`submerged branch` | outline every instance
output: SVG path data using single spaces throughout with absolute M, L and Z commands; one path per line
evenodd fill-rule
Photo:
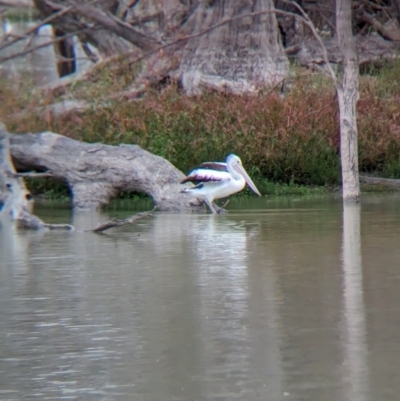
M 76 228 L 69 224 L 52 224 L 46 223 L 36 216 L 32 214 L 26 209 L 22 209 L 18 214 L 17 218 L 15 218 L 15 223 L 16 227 L 20 229 L 33 230 L 41 230 L 45 229 L 52 230 L 65 230 L 72 231 Z
M 105 223 L 98 226 L 91 230 L 87 230 L 87 231 L 98 232 L 102 232 L 114 227 L 119 227 L 131 224 L 143 218 L 151 216 L 157 211 L 157 207 L 154 207 L 151 211 L 143 212 L 138 213 L 127 218 L 122 220 L 116 219 L 111 220 Z

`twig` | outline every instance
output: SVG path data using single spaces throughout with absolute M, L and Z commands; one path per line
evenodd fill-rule
M 98 226 L 91 230 L 85 230 L 87 231 L 98 232 L 102 232 L 109 229 L 114 227 L 118 227 L 130 224 L 132 224 L 136 221 L 140 219 L 154 215 L 154 214 L 158 207 L 154 207 L 151 211 L 143 212 L 138 213 L 127 218 L 122 220 L 114 219 L 107 222 Z
M 223 204 L 222 208 L 225 208 L 227 206 L 230 201 L 230 199 L 229 199 Z

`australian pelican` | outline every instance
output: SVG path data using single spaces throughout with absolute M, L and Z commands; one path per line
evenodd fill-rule
M 216 199 L 227 197 L 242 190 L 247 183 L 252 190 L 258 195 L 262 196 L 251 179 L 248 175 L 243 166 L 241 160 L 238 156 L 231 154 L 226 158 L 226 163 L 216 162 L 205 162 L 198 167 L 191 171 L 187 177 L 181 181 L 181 184 L 191 181 L 196 184 L 194 187 L 183 189 L 181 192 L 190 194 L 205 201 L 212 213 L 218 213 L 218 207 L 212 202 Z

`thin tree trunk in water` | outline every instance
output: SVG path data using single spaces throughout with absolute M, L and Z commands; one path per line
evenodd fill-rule
M 351 2 L 347 0 L 337 0 L 336 5 L 336 10 L 337 32 L 340 49 L 343 55 L 343 75 L 338 83 L 337 88 L 340 116 L 341 154 L 342 182 L 342 191 L 343 201 L 358 201 L 360 193 L 359 184 L 358 156 L 357 133 L 356 106 L 359 95 L 359 70 L 356 50 L 355 41 L 352 31 L 352 17 Z

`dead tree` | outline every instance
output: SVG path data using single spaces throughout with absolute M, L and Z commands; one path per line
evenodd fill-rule
M 295 17 L 307 25 L 320 47 L 323 61 L 325 65 L 325 70 L 334 82 L 338 98 L 339 108 L 340 132 L 341 145 L 340 147 L 342 178 L 342 196 L 344 202 L 358 201 L 360 193 L 359 182 L 358 157 L 357 134 L 357 121 L 356 106 L 359 95 L 358 85 L 359 81 L 359 68 L 355 41 L 352 30 L 351 3 L 346 0 L 336 0 L 336 27 L 340 51 L 342 55 L 342 73 L 336 74 L 330 64 L 327 50 L 321 37 L 310 18 L 300 6 L 296 3 L 285 0 L 280 0 L 286 3 L 294 6 L 300 15 Z
M 27 190 L 23 180 L 16 175 L 16 171 L 10 157 L 9 135 L 6 131 L 4 126 L 0 122 L 0 210 L 4 216 L 5 213 L 13 220 L 18 219 L 23 210 L 31 212 L 33 207 L 33 198 L 29 191 Z
M 73 229 L 73 227 L 67 224 L 48 224 L 44 222 L 39 218 L 32 214 L 33 202 L 33 197 L 27 189 L 23 180 L 16 172 L 10 154 L 10 136 L 6 131 L 4 126 L 0 123 L 0 224 L 4 223 L 8 226 L 8 223 L 13 223 L 19 228 L 32 229 L 36 230 L 43 229 Z
M 344 201 L 358 201 L 360 193 L 359 182 L 358 154 L 357 133 L 357 117 L 356 106 L 359 95 L 359 69 L 355 41 L 352 30 L 352 18 L 351 3 L 347 0 L 336 0 L 336 26 L 339 45 L 343 56 L 343 73 L 337 82 L 336 86 L 338 95 L 339 107 L 341 142 L 340 149 L 342 177 L 342 195 Z

